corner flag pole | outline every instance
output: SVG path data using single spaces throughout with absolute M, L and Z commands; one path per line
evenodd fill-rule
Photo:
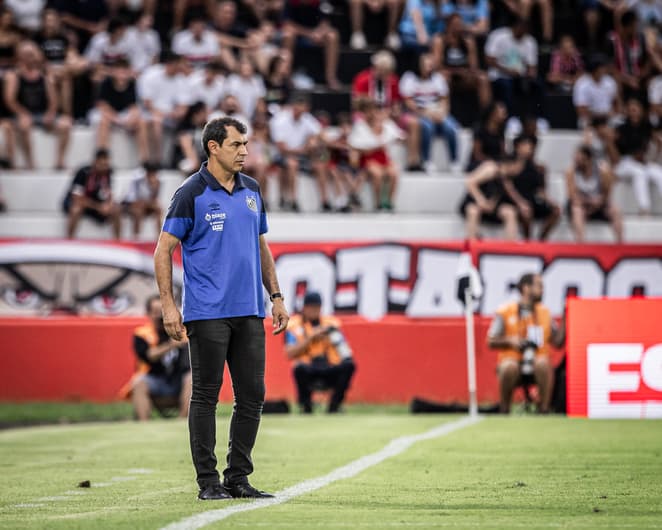
M 475 347 L 475 330 L 474 326 L 472 276 L 470 274 L 468 284 L 465 290 L 465 315 L 466 337 L 467 363 L 468 379 L 469 401 L 469 413 L 470 417 L 476 417 L 478 413 L 476 386 L 476 370 Z

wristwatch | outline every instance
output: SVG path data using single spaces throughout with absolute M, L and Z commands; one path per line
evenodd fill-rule
M 270 295 L 270 299 L 272 302 L 276 299 L 280 299 L 284 301 L 284 299 L 281 293 L 279 292 L 275 292 Z

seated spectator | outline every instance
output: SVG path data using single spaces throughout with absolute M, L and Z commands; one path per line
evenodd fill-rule
M 149 322 L 135 329 L 133 339 L 134 352 L 140 364 L 137 377 L 132 381 L 131 396 L 137 420 L 144 421 L 150 418 L 153 398 L 177 398 L 179 405 L 179 418 L 188 418 L 189 404 L 192 386 L 190 363 L 186 339 L 179 341 L 169 338 L 164 327 L 160 300 L 157 294 L 147 300 L 146 309 Z
M 182 29 L 187 21 L 191 19 L 191 14 L 196 17 L 205 20 L 205 17 L 212 17 L 213 15 L 212 9 L 213 3 L 206 0 L 175 0 L 172 3 L 172 29 L 176 32 Z
M 5 7 L 0 6 L 0 72 L 15 67 L 15 54 L 18 44 L 22 41 L 23 37 L 14 25 L 14 16 L 12 12 Z
M 214 31 L 207 29 L 206 24 L 206 20 L 201 16 L 195 15 L 190 18 L 187 29 L 181 31 L 175 34 L 172 39 L 172 51 L 185 59 L 196 68 L 202 68 L 209 62 L 218 58 L 230 69 L 234 64 L 234 59 L 228 49 L 222 49 L 219 45 L 218 38 Z
M 400 18 L 401 9 L 403 4 L 402 0 L 349 0 L 350 12 L 350 19 L 352 31 L 350 42 L 351 48 L 358 50 L 366 49 L 367 43 L 365 35 L 363 32 L 364 15 L 368 15 L 368 18 L 379 15 L 385 11 L 388 18 L 388 24 L 386 38 L 384 44 L 385 48 L 390 48 L 396 50 L 400 48 L 400 39 L 397 32 L 397 25 Z
M 514 149 L 515 159 L 524 163 L 521 171 L 504 180 L 504 188 L 507 194 L 517 208 L 524 238 L 530 240 L 532 221 L 537 220 L 543 221 L 539 237 L 541 241 L 546 240 L 550 233 L 560 220 L 561 211 L 558 205 L 548 196 L 546 186 L 546 168 L 535 163 L 535 151 L 538 139 L 534 136 L 521 135 L 514 140 Z
M 160 184 L 159 175 L 159 171 L 160 167 L 155 163 L 144 163 L 144 167 L 137 172 L 139 173 L 131 182 L 129 188 L 122 201 L 122 205 L 129 214 L 133 222 L 133 235 L 136 240 L 140 235 L 142 226 L 142 222 L 145 217 L 153 216 L 156 230 L 154 233 L 159 235 L 162 225 L 162 208 L 159 201 Z
M 287 356 L 294 362 L 293 374 L 296 382 L 299 405 L 303 413 L 312 413 L 312 391 L 321 388 L 330 388 L 332 393 L 328 406 L 328 413 L 339 413 L 355 369 L 355 364 L 352 358 L 352 352 L 341 330 L 341 322 L 335 318 L 321 314 L 322 299 L 319 293 L 310 291 L 305 294 L 301 313 L 293 316 L 290 320 L 285 335 L 285 348 Z
M 64 212 L 68 214 L 67 237 L 73 239 L 81 216 L 86 215 L 100 224 L 111 223 L 115 239 L 119 239 L 121 234 L 121 222 L 119 205 L 113 201 L 112 192 L 112 170 L 110 166 L 109 154 L 107 150 L 101 149 L 96 152 L 94 162 L 89 166 L 85 166 L 78 170 L 63 203 Z
M 420 122 L 421 136 L 421 159 L 423 167 L 428 171 L 433 171 L 437 169 L 430 159 L 432 140 L 435 136 L 443 137 L 447 145 L 451 167 L 454 171 L 458 171 L 458 136 L 460 125 L 450 114 L 450 96 L 448 86 L 442 74 L 433 70 L 433 58 L 431 54 L 425 53 L 419 57 L 419 74 L 409 71 L 402 76 L 399 85 L 399 90 L 404 102 L 405 108 Z
M 591 53 L 596 53 L 600 47 L 601 41 L 604 36 L 601 30 L 604 24 L 603 17 L 606 11 L 611 14 L 608 10 L 611 6 L 609 1 L 601 0 L 582 0 L 579 5 L 582 14 L 582 18 L 584 25 L 580 30 L 580 35 L 584 38 L 579 42 Z
M 489 160 L 496 161 L 502 160 L 505 155 L 505 140 L 504 133 L 507 116 L 507 111 L 505 106 L 500 102 L 492 102 L 483 113 L 480 124 L 474 132 L 471 156 L 466 170 L 471 171 L 484 162 Z
M 489 67 L 488 76 L 492 83 L 492 88 L 495 99 L 505 102 L 510 116 L 532 114 L 540 116 L 543 99 L 543 87 L 537 78 L 538 50 L 537 42 L 528 32 L 527 22 L 521 18 L 516 18 L 509 27 L 504 27 L 493 30 L 489 35 L 485 47 L 486 60 Z
M 14 156 L 15 152 L 15 139 L 13 121 L 9 112 L 4 104 L 4 100 L 0 100 L 0 132 L 3 138 L 2 146 L 4 151 L 2 155 L 0 155 L 0 168 L 7 169 L 13 169 L 15 162 Z
M 399 28 L 402 48 L 412 50 L 418 53 L 429 51 L 435 47 L 434 40 L 439 38 L 439 34 L 444 31 L 444 23 L 441 12 L 441 4 L 436 0 L 406 0 L 405 7 L 400 21 Z
M 497 369 L 500 391 L 500 412 L 507 414 L 510 410 L 513 392 L 518 385 L 535 383 L 538 387 L 538 412 L 548 413 L 552 394 L 554 374 L 550 356 L 550 347 L 561 347 L 565 340 L 565 323 L 559 329 L 552 320 L 549 309 L 542 304 L 543 294 L 543 280 L 540 274 L 527 273 L 522 276 L 516 285 L 521 297 L 518 301 L 507 302 L 498 309 L 488 331 L 488 347 L 498 350 Z
M 394 199 L 399 179 L 398 168 L 390 158 L 388 152 L 388 147 L 396 141 L 404 139 L 404 133 L 388 116 L 387 111 L 381 108 L 374 102 L 366 99 L 360 108 L 362 114 L 355 119 L 348 141 L 350 148 L 356 151 L 359 156 L 358 166 L 365 174 L 372 184 L 374 200 L 374 208 L 378 211 L 392 211 L 394 207 Z
M 109 9 L 107 0 L 96 0 L 92 2 L 73 2 L 70 0 L 49 0 L 48 5 L 61 13 L 63 21 L 67 27 L 75 32 L 79 53 L 86 49 L 91 38 L 95 35 L 104 32 L 108 23 Z
M 85 52 L 85 57 L 94 68 L 94 79 L 101 80 L 111 74 L 107 69 L 120 59 L 128 61 L 134 71 L 138 72 L 145 62 L 135 40 L 135 34 L 128 31 L 129 27 L 126 21 L 120 18 L 113 18 L 108 22 L 107 30 L 93 35 Z
M 41 27 L 42 13 L 46 5 L 46 0 L 4 0 L 4 5 L 13 12 L 16 26 L 22 30 L 26 35 L 32 35 L 38 31 Z
M 650 107 L 650 119 L 653 126 L 658 129 L 662 129 L 662 73 L 658 73 L 649 83 L 648 92 L 648 100 Z
M 251 129 L 250 125 L 251 121 L 246 115 L 241 112 L 239 101 L 233 94 L 228 94 L 224 96 L 218 109 L 211 113 L 208 118 L 209 120 L 224 117 L 230 117 L 246 125 L 247 131 L 247 135 L 251 136 Z
M 324 48 L 324 68 L 327 87 L 336 91 L 341 86 L 337 78 L 337 69 L 339 53 L 339 33 L 329 22 L 322 11 L 320 0 L 313 0 L 306 2 L 301 2 L 297 0 L 285 0 L 285 19 L 282 29 L 282 39 L 283 47 L 287 49 L 292 56 L 294 56 L 295 46 L 320 46 Z
M 442 4 L 442 16 L 447 19 L 445 24 L 449 24 L 448 18 L 455 15 L 459 16 L 462 24 L 462 30 L 469 36 L 482 37 L 488 33 L 490 26 L 490 21 L 489 12 L 490 8 L 488 0 L 450 0 Z
M 578 126 L 585 129 L 590 123 L 592 118 L 603 116 L 609 118 L 615 117 L 620 109 L 620 102 L 618 94 L 618 86 L 612 77 L 607 74 L 607 68 L 604 57 L 595 56 L 588 61 L 587 73 L 581 76 L 576 82 L 573 89 L 573 102 L 578 118 Z
M 280 188 L 281 192 L 280 205 L 281 209 L 296 212 L 300 210 L 296 197 L 298 171 L 311 171 L 317 179 L 321 194 L 325 192 L 325 184 L 326 178 L 324 161 L 312 158 L 310 154 L 319 146 L 318 137 L 321 131 L 321 124 L 309 113 L 309 103 L 307 97 L 301 94 L 295 94 L 292 98 L 291 103 L 271 118 L 270 123 L 270 135 L 278 150 L 275 162 L 280 166 Z M 326 196 L 320 195 L 322 207 L 325 211 L 330 211 L 331 207 Z
M 584 72 L 584 65 L 580 54 L 576 47 L 572 36 L 568 35 L 563 35 L 560 40 L 559 47 L 552 53 L 551 60 L 550 69 L 547 75 L 547 79 L 548 83 L 565 92 L 571 92 L 576 81 Z
M 132 76 L 129 63 L 124 59 L 120 59 L 110 68 L 111 76 L 106 78 L 101 84 L 97 101 L 94 108 L 90 113 L 89 122 L 97 127 L 97 148 L 109 149 L 111 131 L 114 126 L 122 129 L 136 137 L 139 157 L 142 162 L 148 161 L 150 157 L 148 146 L 147 126 L 142 116 L 141 111 L 137 103 L 136 83 Z
M 420 142 L 421 134 L 419 120 L 402 113 L 402 103 L 399 91 L 399 79 L 395 71 L 395 58 L 391 52 L 382 50 L 371 56 L 371 67 L 360 72 L 355 77 L 352 84 L 352 104 L 356 108 L 366 100 L 377 102 L 381 106 L 387 109 L 391 118 L 406 131 L 407 167 L 407 171 L 422 171 L 423 169 L 420 158 Z
M 323 131 L 323 141 L 329 151 L 329 171 L 334 181 L 341 183 L 343 188 L 347 190 L 348 196 L 348 203 L 339 210 L 347 213 L 355 208 L 360 209 L 362 205 L 359 196 L 364 180 L 365 173 L 358 168 L 359 159 L 353 151 L 349 144 L 349 139 L 352 129 L 352 121 L 350 113 L 342 112 L 337 115 L 337 126 L 334 131 L 331 127 Z
M 524 167 L 523 160 L 500 162 L 489 160 L 479 164 L 476 168 L 467 175 L 466 186 L 468 192 L 460 206 L 460 212 L 466 219 L 466 239 L 480 239 L 479 227 L 481 222 L 493 225 L 504 225 L 504 240 L 516 240 L 518 233 L 518 211 L 506 192 L 504 185 L 504 180 L 522 172 Z
M 177 167 L 187 176 L 197 170 L 206 156 L 202 143 L 202 134 L 204 126 L 207 122 L 208 110 L 204 102 L 198 101 L 188 107 L 184 116 L 177 126 L 175 133 L 175 137 L 176 143 L 175 147 L 173 167 Z
M 264 106 L 264 98 L 266 91 L 262 77 L 258 74 L 256 74 L 252 62 L 246 57 L 242 57 L 239 62 L 239 68 L 238 73 L 230 74 L 226 79 L 224 85 L 224 94 L 229 94 L 235 96 L 239 103 L 241 113 L 251 119 L 259 105 Z
M 553 14 L 553 0 L 501 0 L 501 3 L 510 11 L 510 15 L 514 17 L 518 17 L 529 23 L 531 16 L 532 8 L 537 5 L 540 16 L 540 21 L 542 29 L 542 40 L 545 45 L 551 45 L 553 38 L 554 21 Z
M 198 69 L 186 76 L 185 81 L 186 88 L 182 93 L 179 99 L 180 104 L 189 106 L 197 102 L 204 102 L 208 110 L 218 109 L 224 95 L 224 85 L 225 81 L 224 72 L 224 68 L 220 62 L 216 61 L 211 61 L 206 65 L 204 69 Z
M 456 13 L 449 16 L 447 20 L 446 31 L 439 40 L 438 57 L 434 58 L 435 64 L 441 64 L 442 73 L 448 80 L 452 90 L 462 93 L 469 91 L 476 92 L 481 109 L 486 108 L 492 99 L 490 82 L 486 74 L 479 66 L 478 55 L 474 38 L 463 30 L 461 16 Z
M 566 171 L 566 181 L 568 201 L 567 210 L 577 242 L 583 242 L 585 238 L 585 225 L 587 220 L 609 222 L 615 234 L 616 241 L 620 243 L 623 239 L 622 213 L 612 203 L 611 196 L 614 180 L 614 176 L 608 164 L 604 162 L 596 163 L 592 149 L 588 146 L 582 145 L 577 150 L 573 165 Z
M 634 192 L 638 205 L 640 215 L 649 215 L 651 210 L 650 181 L 655 183 L 662 197 L 662 164 L 647 160 L 647 154 L 653 138 L 653 130 L 644 112 L 642 104 L 636 98 L 632 98 L 627 101 L 625 109 L 626 121 L 616 129 L 614 138 L 616 147 L 620 156 L 618 163 L 614 168 L 615 174 L 619 179 L 632 179 Z
M 163 52 L 162 57 L 162 64 L 156 64 L 149 67 L 143 72 L 138 80 L 138 96 L 145 113 L 145 119 L 148 126 L 149 152 L 153 154 L 150 158 L 154 161 L 160 162 L 163 150 L 163 135 L 165 130 L 173 131 L 186 111 L 186 106 L 181 104 L 181 95 L 186 89 L 186 83 L 185 78 L 182 74 L 182 62 L 179 56 L 170 52 Z
M 154 22 L 154 16 L 145 11 L 138 19 L 135 25 L 128 30 L 132 33 L 131 37 L 136 44 L 136 49 L 139 50 L 141 64 L 137 65 L 137 70 L 142 71 L 147 67 L 157 62 L 161 53 L 161 42 L 158 32 L 153 28 Z
M 286 104 L 289 100 L 293 87 L 291 77 L 292 73 L 291 68 L 291 57 L 287 54 L 277 54 L 270 61 L 267 73 L 264 80 L 266 91 L 264 99 L 268 110 L 272 114 L 278 111 L 280 107 Z
M 75 45 L 75 35 L 63 27 L 59 13 L 53 9 L 48 8 L 43 11 L 42 29 L 35 35 L 34 40 L 41 49 L 52 73 L 61 98 L 60 105 L 62 112 L 69 116 L 73 116 L 73 82 L 74 78 L 81 75 L 86 71 L 88 66 L 87 62 L 79 53 Z
M 608 53 L 613 62 L 612 72 L 621 89 L 621 93 L 624 99 L 635 97 L 640 99 L 645 95 L 644 91 L 645 85 L 644 81 L 650 73 L 651 64 L 650 55 L 644 35 L 638 28 L 638 19 L 635 11 L 627 10 L 621 16 L 615 30 L 608 35 Z
M 269 123 L 265 116 L 257 116 L 253 121 L 251 125 L 251 134 L 249 140 L 249 147 L 244 166 L 244 172 L 251 175 L 258 182 L 266 209 L 269 209 L 266 199 L 268 196 L 268 172 L 272 164 L 274 156 L 274 147 L 270 138 Z
M 34 169 L 31 134 L 33 126 L 39 126 L 56 134 L 58 139 L 56 161 L 56 169 L 65 168 L 65 159 L 72 123 L 71 117 L 57 114 L 59 99 L 53 76 L 45 66 L 43 55 L 37 45 L 31 41 L 24 41 L 17 47 L 17 63 L 15 68 L 6 72 L 4 82 L 4 97 L 6 106 L 16 119 L 18 141 L 24 152 L 27 169 Z

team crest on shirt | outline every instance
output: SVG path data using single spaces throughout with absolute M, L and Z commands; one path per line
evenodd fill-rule
M 246 203 L 249 209 L 255 212 L 257 212 L 257 201 L 255 196 L 250 196 L 246 197 Z

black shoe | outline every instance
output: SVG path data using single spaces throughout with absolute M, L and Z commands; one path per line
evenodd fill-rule
M 273 498 L 274 495 L 258 490 L 250 485 L 248 482 L 231 484 L 225 481 L 223 486 L 226 492 L 230 494 L 234 498 Z
M 411 172 L 423 172 L 425 171 L 423 166 L 419 163 L 420 164 L 411 164 L 406 167 L 406 171 Z
M 226 500 L 234 497 L 228 493 L 224 487 L 219 484 L 214 485 L 206 487 L 200 490 L 198 495 L 198 499 L 203 500 Z
M 323 202 L 322 205 L 322 212 L 328 213 L 333 211 L 333 209 L 330 203 L 328 202 Z
M 296 213 L 300 212 L 300 208 L 297 201 L 293 201 L 290 206 L 290 211 Z

